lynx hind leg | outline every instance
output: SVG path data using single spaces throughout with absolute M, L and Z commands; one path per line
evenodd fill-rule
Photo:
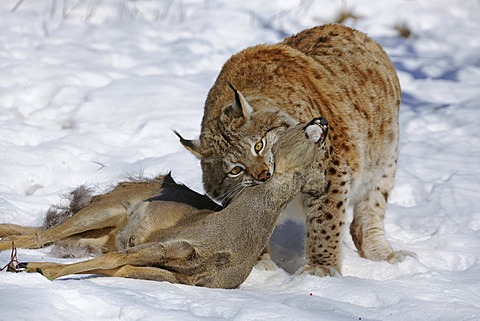
M 368 259 L 378 261 L 387 261 L 390 263 L 395 263 L 403 261 L 406 256 L 416 257 L 415 253 L 407 251 L 394 251 L 385 237 L 384 220 L 387 205 L 388 197 L 393 185 L 393 172 L 388 175 L 383 175 L 376 186 L 365 194 L 365 196 L 354 204 L 354 217 L 350 227 L 350 231 L 354 243 L 361 256 Z

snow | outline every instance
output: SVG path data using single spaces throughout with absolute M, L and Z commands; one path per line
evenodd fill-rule
M 68 276 L 52 282 L 37 274 L 0 273 L 0 319 L 73 320 L 377 320 L 480 320 L 480 53 L 480 4 L 477 0 L 305 1 L 228 1 L 202 0 L 165 1 L 91 0 L 64 1 L 2 0 L 0 7 L 0 222 L 39 226 L 47 208 L 76 186 L 86 184 L 102 190 L 130 175 L 153 175 L 171 170 L 175 178 L 198 191 L 202 191 L 199 162 L 181 146 L 170 129 L 174 128 L 188 138 L 198 137 L 204 100 L 222 65 L 234 53 L 253 44 L 277 42 L 285 36 L 309 27 L 334 20 L 340 10 L 351 10 L 359 19 L 347 20 L 347 24 L 366 32 L 383 45 L 397 68 L 404 96 L 400 117 L 401 135 L 399 168 L 385 223 L 388 239 L 394 248 L 417 252 L 418 259 L 410 258 L 399 264 L 369 261 L 359 257 L 349 236 L 345 237 L 343 276 L 322 278 L 306 275 L 292 275 L 284 270 L 268 271 L 254 270 L 242 286 L 237 290 L 208 289 L 158 282 L 94 276 Z M 289 272 L 301 264 L 301 229 L 291 222 L 276 231 L 274 249 L 280 262 Z M 52 260 L 66 263 L 72 260 L 53 258 L 48 248 L 37 250 L 18 249 L 18 255 L 21 261 Z M 404 25 L 412 30 L 412 38 L 398 38 L 394 25 Z M 0 252 L 1 267 L 10 260 L 10 252 Z

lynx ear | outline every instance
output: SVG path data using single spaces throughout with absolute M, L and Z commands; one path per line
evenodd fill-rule
M 228 84 L 229 86 L 233 91 L 235 95 L 235 98 L 233 104 L 225 109 L 225 113 L 229 116 L 239 117 L 242 116 L 247 119 L 250 119 L 250 117 L 253 111 L 253 109 L 250 104 L 249 104 L 241 93 L 229 82 Z
M 176 130 L 173 130 L 173 131 L 179 139 L 181 144 L 188 150 L 198 158 L 201 159 L 203 158 L 202 151 L 199 140 L 187 140 L 182 137 Z

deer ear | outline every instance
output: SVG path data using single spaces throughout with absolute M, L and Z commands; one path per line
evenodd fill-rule
M 176 130 L 173 130 L 173 131 L 179 139 L 181 144 L 188 150 L 198 158 L 201 159 L 204 157 L 202 153 L 201 145 L 199 140 L 187 140 L 182 137 Z
M 315 118 L 308 123 L 304 128 L 306 136 L 316 143 L 322 144 L 324 143 L 328 133 L 328 122 L 325 118 L 321 117 L 317 117 L 319 118 Z
M 229 116 L 238 117 L 242 116 L 246 119 L 249 120 L 253 111 L 253 109 L 241 93 L 237 90 L 235 88 L 231 83 L 228 83 L 229 87 L 233 90 L 234 94 L 235 94 L 234 101 L 231 106 L 230 106 L 225 109 L 225 113 Z

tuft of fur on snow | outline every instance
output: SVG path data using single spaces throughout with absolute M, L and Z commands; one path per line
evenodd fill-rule
M 50 255 L 60 258 L 82 258 L 92 256 L 97 256 L 102 254 L 102 250 L 98 248 L 94 248 L 86 246 L 74 246 L 58 245 L 54 245 L 50 251 Z
M 52 228 L 61 224 L 71 217 L 86 205 L 90 203 L 93 197 L 92 190 L 82 185 L 73 191 L 66 197 L 69 203 L 67 206 L 57 205 L 52 205 L 46 213 L 42 227 L 44 229 Z
M 68 203 L 66 206 L 60 205 L 52 205 L 45 216 L 42 228 L 46 229 L 54 227 L 61 224 L 81 210 L 85 206 L 89 204 L 94 196 L 92 190 L 83 185 L 74 190 L 68 195 L 65 197 Z M 78 258 L 90 256 L 96 256 L 102 254 L 102 250 L 98 248 L 93 248 L 90 246 L 80 246 L 82 245 L 75 246 L 63 244 L 57 244 L 52 247 L 50 254 L 53 256 L 61 258 Z
M 92 189 L 82 185 L 77 188 L 67 195 L 65 197 L 67 205 L 52 205 L 46 213 L 42 227 L 44 229 L 52 228 L 61 224 L 77 213 L 84 207 L 89 204 L 94 196 Z M 102 254 L 102 249 L 89 246 L 66 244 L 62 244 L 60 243 L 53 246 L 50 252 L 52 256 L 60 258 L 79 258 L 91 256 L 97 256 Z M 156 181 L 164 179 L 164 175 L 159 175 L 152 178 L 146 178 L 142 173 L 130 176 L 125 180 L 132 182 L 137 182 Z M 115 187 L 113 186 L 104 192 L 105 194 Z

